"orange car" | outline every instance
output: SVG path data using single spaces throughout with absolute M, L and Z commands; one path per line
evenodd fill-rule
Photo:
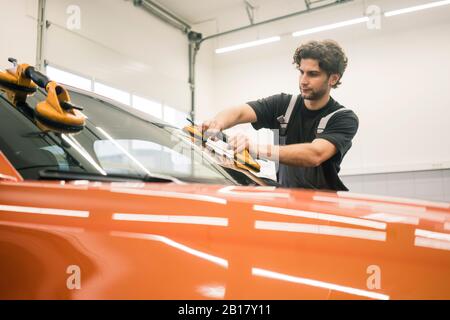
M 347 193 L 281 189 L 232 163 L 218 162 L 210 152 L 194 144 L 184 132 L 143 114 L 129 112 L 121 105 L 89 93 L 70 91 L 71 103 L 84 108 L 81 112 L 87 117 L 82 128 L 52 128 L 41 123 L 36 115 L 36 107 L 49 97 L 39 90 L 23 99 L 15 99 L 8 88 L 0 96 L 0 299 L 381 299 L 450 299 L 450 204 Z

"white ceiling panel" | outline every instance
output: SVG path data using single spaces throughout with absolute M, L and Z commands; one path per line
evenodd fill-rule
M 231 9 L 240 7 L 245 11 L 245 4 L 244 0 L 159 0 L 155 1 L 187 21 L 191 24 L 199 23 L 208 20 L 216 18 L 221 12 L 231 10 Z M 252 3 L 254 2 L 250 1 L 248 2 Z

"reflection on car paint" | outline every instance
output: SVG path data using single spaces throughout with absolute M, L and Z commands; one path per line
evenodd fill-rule
M 226 291 L 225 285 L 221 284 L 210 284 L 206 285 L 198 286 L 196 290 L 198 292 L 203 296 L 207 298 L 222 299 L 224 299 Z
M 398 223 L 414 225 L 418 225 L 419 223 L 419 219 L 418 217 L 406 216 L 397 214 L 379 213 L 371 213 L 373 214 L 369 214 L 362 217 L 363 218 L 380 221 L 394 223 Z
M 387 295 L 378 293 L 354 288 L 315 280 L 288 275 L 272 271 L 259 268 L 252 268 L 252 274 L 254 275 L 263 277 L 271 279 L 275 279 L 294 283 L 322 288 L 329 290 L 333 290 L 342 292 L 374 299 L 383 300 L 388 300 L 391 298 Z
M 74 233 L 82 233 L 86 230 L 84 228 L 70 227 L 60 226 L 54 225 L 40 224 L 32 223 L 20 222 L 4 221 L 0 221 L 0 225 L 5 226 L 7 226 L 25 228 L 36 230 L 41 230 L 49 232 L 53 232 Z
M 387 212 L 391 214 L 397 214 L 416 217 L 426 220 L 439 222 L 444 223 L 450 219 L 450 214 L 446 214 L 438 211 L 421 206 L 406 205 L 398 204 L 385 203 L 357 200 L 338 198 L 319 196 L 314 196 L 313 200 L 338 204 L 342 208 L 354 209 L 357 208 L 368 208 L 377 213 L 383 213 Z
M 420 229 L 416 229 L 415 232 L 415 236 L 419 236 L 428 238 L 433 239 L 442 240 L 450 242 L 450 234 L 425 230 Z
M 271 213 L 283 215 L 293 216 L 312 219 L 336 222 L 355 225 L 368 227 L 372 228 L 386 230 L 386 223 L 382 223 L 363 219 L 357 218 L 345 217 L 331 214 L 327 214 L 309 211 L 289 209 L 274 207 L 258 205 L 254 205 L 252 210 L 257 211 Z
M 146 190 L 119 188 L 111 188 L 111 192 L 120 193 L 132 194 L 137 195 L 142 195 L 156 197 L 174 198 L 190 200 L 209 202 L 221 204 L 226 205 L 228 201 L 225 199 L 206 195 L 198 194 L 182 193 L 178 192 L 166 191 L 150 190 Z
M 253 198 L 284 198 L 288 199 L 289 198 L 289 194 L 281 192 L 266 192 L 268 189 L 252 188 L 256 191 L 250 191 L 253 189 L 249 188 L 246 188 L 245 191 L 240 190 L 237 186 L 227 186 L 218 190 L 219 193 L 236 196 L 240 197 Z
M 415 240 L 414 245 L 420 247 L 424 247 L 441 250 L 450 250 L 450 242 L 439 240 L 432 239 L 420 237 L 415 237 Z
M 228 261 L 224 259 L 201 251 L 194 249 L 182 244 L 175 241 L 167 237 L 153 234 L 137 233 L 126 232 L 116 231 L 111 231 L 110 234 L 111 236 L 120 237 L 140 239 L 161 242 L 172 247 L 183 251 L 192 255 L 214 263 L 225 268 L 228 268 Z
M 407 204 L 411 204 L 427 206 L 439 208 L 450 208 L 450 203 L 432 201 L 416 199 L 411 199 L 398 197 L 386 196 L 353 193 L 349 192 L 342 191 L 338 191 L 337 194 L 340 197 L 359 199 L 371 200 L 384 201 L 393 202 L 397 202 Z
M 309 224 L 292 223 L 272 221 L 265 221 L 257 220 L 255 223 L 255 229 L 262 230 L 282 231 L 289 232 L 303 233 L 323 235 L 335 236 L 378 241 L 386 241 L 386 232 L 352 228 L 347 228 L 323 225 Z
M 112 219 L 120 221 L 138 221 L 145 222 L 168 223 L 196 224 L 204 225 L 217 226 L 228 226 L 228 219 L 226 218 L 213 217 L 199 216 L 192 216 L 170 215 L 142 214 L 115 213 L 114 213 Z
M 12 212 L 23 213 L 35 214 L 44 215 L 51 215 L 62 216 L 82 218 L 88 218 L 90 213 L 88 212 L 90 211 L 70 210 L 62 209 L 48 208 L 32 207 L 18 206 L 4 205 L 0 205 L 0 211 Z

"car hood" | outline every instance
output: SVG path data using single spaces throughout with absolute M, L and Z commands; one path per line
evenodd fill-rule
M 71 183 L 55 182 L 0 182 L 0 271 L 4 276 L 0 286 L 0 298 L 76 299 L 450 299 L 450 204 L 347 193 L 280 189 L 269 187 L 251 187 L 134 183 L 105 183 L 77 181 Z M 81 274 L 80 289 L 71 287 L 73 272 Z

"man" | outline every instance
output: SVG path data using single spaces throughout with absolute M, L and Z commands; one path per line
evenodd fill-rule
M 357 131 L 359 123 L 358 118 L 354 112 L 345 108 L 329 96 L 332 88 L 337 88 L 347 66 L 348 60 L 342 49 L 336 42 L 329 40 L 324 41 L 311 41 L 302 45 L 296 49 L 293 62 L 300 72 L 299 81 L 300 94 L 298 97 L 282 93 L 222 111 L 212 119 L 203 123 L 202 128 L 207 136 L 214 135 L 220 131 L 242 123 L 251 123 L 255 129 L 266 128 L 279 130 L 280 138 L 279 145 L 271 146 L 254 145 L 244 136 L 240 135 L 232 137 L 229 142 L 232 148 L 238 152 L 248 147 L 257 157 L 279 161 L 279 169 L 277 173 L 278 182 L 284 187 L 294 187 L 314 189 L 337 190 L 348 190 L 339 178 L 340 165 L 345 155 L 351 146 L 351 142 Z

